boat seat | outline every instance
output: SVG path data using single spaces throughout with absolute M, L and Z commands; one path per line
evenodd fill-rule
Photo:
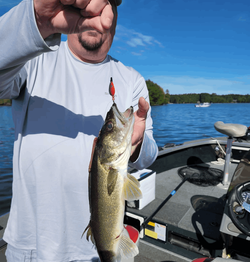
M 230 137 L 234 137 L 236 138 L 245 136 L 248 128 L 244 125 L 239 124 L 225 123 L 221 121 L 219 121 L 215 123 L 214 126 L 217 131 Z

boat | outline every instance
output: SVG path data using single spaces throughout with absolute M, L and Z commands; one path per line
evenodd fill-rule
M 140 231 L 139 255 L 134 259 L 138 262 L 147 261 L 195 261 L 198 257 L 202 261 L 223 261 L 227 259 L 245 261 L 249 261 L 250 255 L 249 245 L 250 235 L 250 215 L 247 210 L 250 210 L 250 134 L 246 126 L 235 124 L 226 124 L 219 121 L 214 125 L 219 134 L 227 137 L 207 138 L 183 143 L 178 145 L 168 144 L 161 149 L 157 159 L 148 169 L 155 172 L 155 198 L 142 209 L 129 206 L 126 210 L 127 220 Z M 150 190 L 153 186 L 152 180 L 148 186 Z
M 226 124 L 220 121 L 213 124 L 221 137 L 211 138 L 185 142 L 181 144 L 167 144 L 159 149 L 158 157 L 152 165 L 144 170 L 129 169 L 129 172 L 140 180 L 143 199 L 138 201 L 127 202 L 124 219 L 124 223 L 137 229 L 139 233 L 139 254 L 132 260 L 136 262 L 148 261 L 161 262 L 166 261 L 187 262 L 191 261 L 200 262 L 223 262 L 229 259 L 233 261 L 249 261 L 250 257 L 249 243 L 250 239 L 250 194 L 250 132 L 246 126 L 237 124 Z M 0 218 L 0 239 L 6 225 L 8 213 Z M 0 240 L 0 255 L 6 244 Z
M 205 102 L 203 103 L 201 103 L 195 104 L 195 107 L 208 107 L 212 104 L 211 103 Z

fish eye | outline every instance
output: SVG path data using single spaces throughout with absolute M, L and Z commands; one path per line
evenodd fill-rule
M 111 131 L 113 128 L 113 123 L 112 122 L 108 122 L 106 126 L 107 131 Z

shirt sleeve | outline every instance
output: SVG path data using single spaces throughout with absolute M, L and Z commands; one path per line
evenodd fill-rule
M 24 0 L 0 18 L 0 33 L 1 37 L 0 46 L 0 55 L 1 59 L 0 68 L 0 98 L 15 98 L 19 95 L 20 88 L 26 80 L 27 74 L 24 65 L 33 58 L 43 53 L 59 49 L 58 48 L 60 43 L 60 34 L 56 34 L 49 37 L 44 41 L 37 27 L 34 12 L 33 0 Z
M 158 155 L 158 147 L 154 139 L 146 132 L 145 131 L 144 136 L 143 142 L 142 144 L 139 156 L 135 162 L 130 162 L 129 166 L 133 167 L 139 170 L 146 168 L 152 164 L 154 162 Z
M 140 170 L 148 167 L 154 162 L 158 155 L 158 147 L 153 137 L 153 121 L 151 115 L 151 108 L 150 106 L 147 116 L 146 122 L 146 126 L 143 140 L 139 155 L 135 162 L 129 162 L 129 166 L 137 169 Z M 138 108 L 138 102 L 140 97 L 144 97 L 146 101 L 150 104 L 148 91 L 145 80 L 144 79 L 138 72 L 135 79 L 134 95 L 133 100 L 133 105 L 135 112 Z

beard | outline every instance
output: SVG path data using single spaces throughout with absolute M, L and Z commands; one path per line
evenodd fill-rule
M 87 41 L 88 40 L 83 39 L 79 33 L 78 38 L 78 40 L 82 47 L 88 51 L 96 51 L 102 46 L 103 42 L 103 40 L 101 39 L 97 42 L 92 43 Z

